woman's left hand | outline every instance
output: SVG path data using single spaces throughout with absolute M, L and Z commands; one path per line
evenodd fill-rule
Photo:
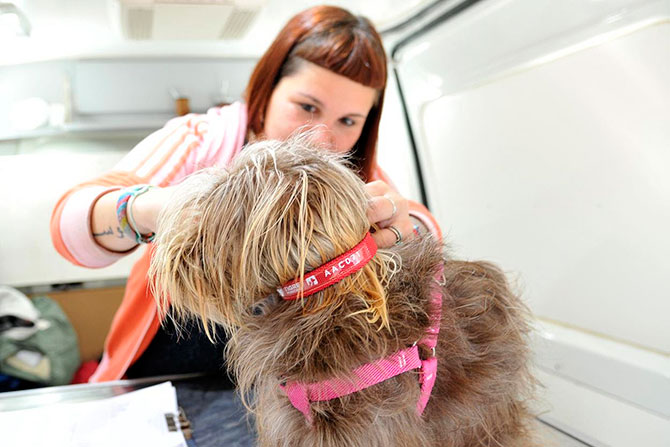
M 408 212 L 408 203 L 406 199 L 392 189 L 383 181 L 377 180 L 365 185 L 368 193 L 371 197 L 367 211 L 367 216 L 371 225 L 376 224 L 380 229 L 371 235 L 379 248 L 387 248 L 407 240 L 414 236 L 413 225 Z

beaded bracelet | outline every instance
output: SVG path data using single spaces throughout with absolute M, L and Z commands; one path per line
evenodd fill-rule
M 123 190 L 117 201 L 116 212 L 118 221 L 123 233 L 133 239 L 139 244 L 145 244 L 153 241 L 156 235 L 153 232 L 148 235 L 143 235 L 136 230 L 137 226 L 132 214 L 132 208 L 135 198 L 151 189 L 152 185 L 137 185 Z

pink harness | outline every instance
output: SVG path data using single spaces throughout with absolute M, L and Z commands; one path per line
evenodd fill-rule
M 361 366 L 352 371 L 350 380 L 331 379 L 313 383 L 289 382 L 280 386 L 286 393 L 293 406 L 305 415 L 307 420 L 311 423 L 310 403 L 335 399 L 364 389 L 411 370 L 420 369 L 419 382 L 421 386 L 420 396 L 417 405 L 417 414 L 422 415 L 430 397 L 437 373 L 437 360 L 435 350 L 440 325 L 442 298 L 440 291 L 436 288 L 431 296 L 435 311 L 431 318 L 431 324 L 423 338 L 412 346 L 381 359 Z M 331 261 L 310 272 L 303 282 L 297 279 L 283 285 L 277 290 L 284 300 L 294 300 L 300 296 L 305 297 L 324 289 L 359 270 L 376 255 L 377 248 L 371 235 L 367 233 L 364 239 L 350 250 Z M 431 356 L 424 360 L 420 359 L 418 345 L 426 346 L 431 352 Z

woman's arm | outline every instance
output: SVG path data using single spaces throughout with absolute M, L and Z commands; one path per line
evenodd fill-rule
M 58 252 L 65 258 L 76 265 L 88 267 L 106 267 L 131 251 L 136 244 L 130 237 L 121 235 L 116 214 L 116 204 L 122 188 L 140 184 L 148 184 L 160 187 L 165 187 L 179 183 L 186 175 L 208 166 L 219 165 L 225 166 L 236 154 L 242 146 L 246 131 L 246 107 L 242 104 L 237 103 L 220 109 L 212 109 L 205 115 L 189 115 L 173 119 L 164 127 L 144 139 L 115 166 L 114 170 L 91 181 L 75 186 L 64 194 L 53 209 L 50 226 L 53 244 Z M 133 212 L 139 231 L 143 234 L 151 233 L 156 227 L 156 216 L 169 194 L 169 188 L 155 188 L 137 197 L 133 204 Z
M 95 202 L 91 215 L 91 228 L 94 239 L 99 245 L 108 250 L 121 253 L 129 251 L 137 245 L 136 241 L 123 231 L 119 224 L 116 211 L 116 205 L 122 190 L 117 190 L 106 193 Z M 140 234 L 147 235 L 156 231 L 158 214 L 169 199 L 173 187 L 155 187 L 134 199 L 132 211 L 137 230 Z

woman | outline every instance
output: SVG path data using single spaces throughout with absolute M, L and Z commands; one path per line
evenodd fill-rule
M 329 150 L 350 153 L 372 197 L 368 211 L 369 221 L 381 228 L 373 235 L 378 246 L 387 247 L 411 237 L 414 231 L 440 232 L 431 215 L 420 205 L 406 200 L 397 193 L 376 163 L 375 150 L 387 76 L 385 54 L 379 36 L 367 19 L 354 16 L 341 8 L 320 6 L 303 11 L 289 21 L 257 64 L 246 90 L 246 102 L 209 110 L 206 114 L 176 118 L 138 144 L 110 173 L 70 189 L 57 203 L 51 219 L 52 240 L 59 253 L 74 264 L 89 267 L 104 267 L 137 248 L 139 244 L 151 241 L 159 211 L 170 200 L 171 186 L 180 182 L 188 175 L 207 166 L 226 166 L 242 149 L 245 142 L 260 139 L 285 139 L 298 130 L 311 129 L 316 140 Z M 150 248 L 131 270 L 122 304 L 116 314 L 106 341 L 103 358 L 91 381 L 97 382 L 131 377 L 217 370 L 222 362 L 222 347 L 207 342 L 200 327 L 192 326 L 190 335 L 179 339 L 159 322 L 154 300 L 149 291 L 147 275 L 151 253 Z M 136 187 L 141 184 L 154 185 L 150 188 Z

